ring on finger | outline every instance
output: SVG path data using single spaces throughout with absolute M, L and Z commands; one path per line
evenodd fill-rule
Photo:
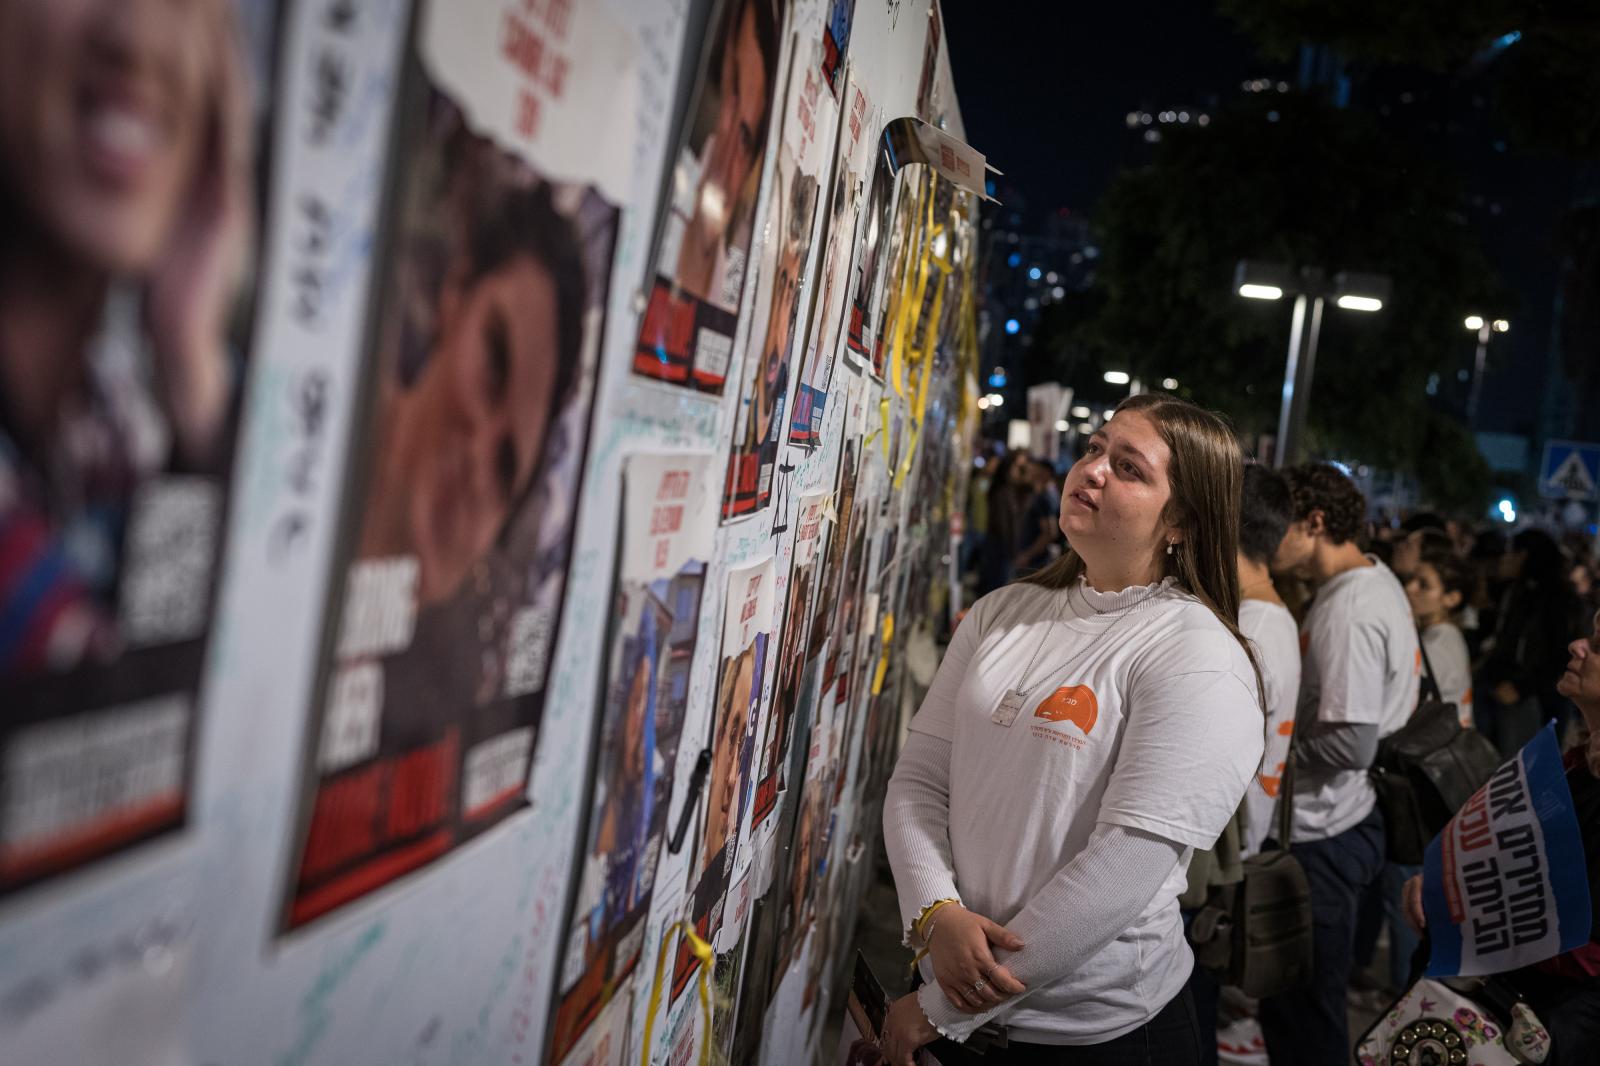
M 981 978 L 972 985 L 972 992 L 978 995 L 982 995 L 984 991 L 988 988 L 988 982 Z

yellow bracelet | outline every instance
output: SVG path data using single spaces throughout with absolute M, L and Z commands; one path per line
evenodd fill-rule
M 918 940 L 926 942 L 925 930 L 928 922 L 939 909 L 949 904 L 959 904 L 960 900 L 953 898 L 944 898 L 935 901 L 926 906 L 912 923 L 912 931 Z

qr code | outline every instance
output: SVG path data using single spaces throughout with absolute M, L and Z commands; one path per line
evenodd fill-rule
M 504 691 L 506 697 L 515 697 L 539 691 L 544 687 L 553 633 L 551 611 L 541 607 L 527 607 L 517 612 L 512 618 L 507 640 Z
M 126 536 L 119 603 L 122 635 L 130 646 L 139 647 L 197 638 L 204 630 L 220 512 L 220 491 L 212 481 L 200 477 L 161 478 L 142 487 L 134 500 Z
M 703 327 L 697 331 L 695 354 L 695 369 L 724 379 L 727 375 L 731 359 L 732 339 L 709 328 Z

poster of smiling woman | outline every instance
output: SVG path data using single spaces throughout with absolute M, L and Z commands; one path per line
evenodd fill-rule
M 238 424 L 250 367 L 262 182 L 267 166 L 275 4 L 214 0 L 136 6 L 111 0 L 0 0 L 0 733 L 0 894 L 52 877 L 183 825 L 189 816 L 201 673 L 212 623 Z
M 300 807 L 301 836 L 281 923 L 290 929 L 311 921 L 439 858 L 523 806 L 559 618 L 591 406 L 626 152 L 593 150 L 583 130 L 602 118 L 615 129 L 631 122 L 631 95 L 615 91 L 619 36 L 590 5 L 525 5 L 509 0 L 429 4 L 422 10 L 402 89 L 404 117 L 385 283 L 367 375 L 371 390 L 354 469 L 332 660 L 320 689 Z

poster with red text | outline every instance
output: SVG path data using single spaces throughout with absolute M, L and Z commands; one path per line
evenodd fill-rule
M 723 519 L 739 518 L 764 508 L 770 499 L 779 448 L 784 440 L 784 412 L 795 348 L 804 344 L 805 302 L 817 264 L 814 249 L 821 213 L 819 204 L 823 174 L 837 129 L 837 108 L 811 59 L 819 46 L 814 42 L 794 47 L 776 169 L 766 207 L 762 252 L 744 361 L 745 370 L 723 497 Z
M 759 828 L 776 807 L 779 793 L 788 786 L 784 776 L 790 747 L 794 713 L 811 629 L 821 551 L 825 532 L 823 514 L 829 496 L 820 492 L 799 499 L 796 532 L 782 625 L 779 631 L 779 648 L 766 733 L 759 762 L 752 825 Z
M 729 571 L 709 741 L 710 765 L 700 837 L 690 865 L 690 880 L 694 885 L 690 917 L 700 937 L 718 943 L 730 884 L 741 867 L 739 849 L 755 792 L 752 772 L 758 734 L 763 679 L 773 636 L 775 563 L 769 558 Z M 671 984 L 674 1001 L 688 985 L 699 965 L 684 943 L 680 946 Z
M 713 549 L 715 527 L 713 459 L 703 454 L 669 456 L 635 455 L 626 460 L 623 477 L 623 511 L 619 564 L 612 602 L 596 768 L 590 797 L 576 902 L 566 933 L 559 993 L 550 1024 L 550 1062 L 561 1062 L 639 965 L 658 861 L 668 832 L 667 812 L 688 701 L 689 675 L 697 640 L 706 566 Z
M 825 409 L 845 322 L 850 270 L 860 234 L 860 224 L 878 118 L 862 87 L 852 72 L 845 93 L 832 177 L 829 189 L 827 233 L 804 355 L 797 375 L 798 385 L 789 426 L 789 440 L 795 444 L 812 448 L 820 444 Z
M 315 710 L 300 811 L 300 840 L 281 918 L 283 929 L 297 928 L 437 859 L 522 807 L 557 633 L 591 409 L 627 153 L 592 150 L 584 131 L 597 121 L 627 129 L 632 94 L 616 90 L 627 41 L 593 5 L 528 5 L 512 0 L 441 1 L 423 7 L 403 82 L 397 183 L 380 306 L 367 376 L 371 390 L 348 495 L 355 506 L 340 564 L 336 639 Z
M 747 276 L 768 136 L 778 127 L 782 86 L 779 73 L 786 0 L 725 0 L 713 12 L 703 61 L 676 156 L 648 298 L 634 354 L 633 370 L 643 377 L 720 395 L 731 370 L 735 333 Z
M 845 351 L 856 364 L 871 367 L 881 376 L 881 355 L 880 338 L 875 334 L 872 313 L 882 281 L 887 240 L 895 191 L 894 174 L 880 155 L 875 161 L 869 181 L 860 232 L 848 278 L 849 304 L 848 308 Z

